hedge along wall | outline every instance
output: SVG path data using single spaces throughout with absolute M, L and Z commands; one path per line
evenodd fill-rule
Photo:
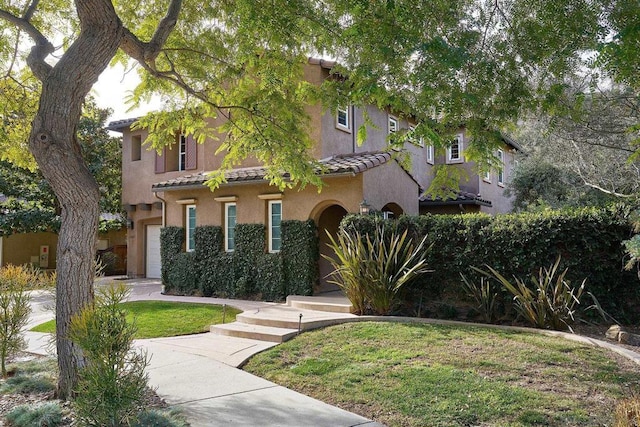
M 501 215 L 492 217 L 487 215 L 425 215 L 417 217 L 402 217 L 396 221 L 386 221 L 374 217 L 348 216 L 343 220 L 342 229 L 373 233 L 378 225 L 402 231 L 407 230 L 415 240 L 427 235 L 427 246 L 432 245 L 428 258 L 428 265 L 433 271 L 411 286 L 407 295 L 411 299 L 436 299 L 448 296 L 461 297 L 464 293 L 461 287 L 460 272 L 477 282 L 480 276 L 469 267 L 485 268 L 487 264 L 508 278 L 515 276 L 527 278 L 541 267 L 550 267 L 559 254 L 562 258 L 561 269 L 568 268 L 567 278 L 577 287 L 586 278 L 586 290 L 593 293 L 606 311 L 621 321 L 632 321 L 639 318 L 640 285 L 636 275 L 623 269 L 625 253 L 621 242 L 630 237 L 632 229 L 629 218 L 630 208 L 616 206 L 608 208 L 587 208 L 571 210 Z
M 224 235 L 220 226 L 202 226 L 195 229 L 195 251 L 190 253 L 183 252 L 184 238 L 184 229 L 177 227 L 165 227 L 161 235 L 163 279 L 166 292 L 180 294 L 201 294 L 205 296 L 213 296 L 233 298 L 259 297 L 266 300 L 280 300 L 290 294 L 303 295 L 311 295 L 318 276 L 317 270 L 318 248 L 315 224 L 311 221 L 283 221 L 281 225 L 282 237 L 282 250 L 278 253 L 266 253 L 266 230 L 264 224 L 237 224 L 235 231 L 235 252 L 228 253 L 223 250 Z

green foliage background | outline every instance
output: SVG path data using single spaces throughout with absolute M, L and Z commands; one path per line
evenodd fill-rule
M 278 253 L 266 253 L 266 230 L 264 224 L 237 224 L 235 231 L 235 251 L 227 253 L 223 251 L 223 237 L 222 228 L 218 226 L 204 226 L 196 227 L 195 234 L 196 247 L 193 253 L 183 252 L 184 238 L 184 230 L 179 227 L 164 227 L 161 234 L 162 276 L 166 291 L 171 293 L 188 294 L 198 293 L 202 295 L 232 298 L 254 297 L 258 296 L 263 299 L 277 301 L 290 294 L 309 295 L 313 293 L 313 287 L 317 280 L 317 265 L 318 255 L 316 229 L 314 221 L 282 221 L 282 250 Z
M 620 205 L 604 208 L 585 208 L 492 216 L 484 215 L 423 215 L 416 217 L 404 216 L 394 222 L 371 216 L 350 215 L 343 220 L 341 227 L 346 230 L 358 230 L 362 233 L 371 233 L 377 222 L 383 222 L 386 227 L 408 230 L 415 240 L 427 235 L 427 246 L 434 245 L 427 257 L 427 266 L 434 271 L 411 285 L 405 298 L 407 306 L 415 306 L 420 301 L 453 301 L 465 298 L 460 273 L 476 283 L 480 283 L 480 275 L 472 270 L 472 266 L 483 268 L 487 264 L 508 278 L 515 277 L 528 278 L 542 267 L 550 267 L 558 256 L 562 256 L 560 269 L 569 268 L 567 278 L 573 286 L 578 286 L 586 278 L 586 290 L 593 293 L 607 312 L 622 321 L 631 322 L 640 318 L 638 307 L 640 295 L 635 274 L 624 270 L 625 251 L 622 243 L 633 233 L 630 218 L 631 208 Z

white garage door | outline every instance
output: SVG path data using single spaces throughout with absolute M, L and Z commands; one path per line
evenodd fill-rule
M 161 278 L 161 267 L 160 244 L 160 235 L 161 225 L 146 225 L 146 278 Z

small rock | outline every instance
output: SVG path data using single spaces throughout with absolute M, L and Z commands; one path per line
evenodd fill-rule
M 618 325 L 613 325 L 606 331 L 605 336 L 607 338 L 616 341 L 618 341 L 619 335 L 622 330 L 622 328 Z

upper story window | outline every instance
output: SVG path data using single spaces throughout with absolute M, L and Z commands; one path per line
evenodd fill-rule
M 185 212 L 186 246 L 186 251 L 190 252 L 195 250 L 195 239 L 196 217 L 196 205 L 191 204 L 185 206 Z
M 282 209 L 282 200 L 270 200 L 268 204 L 268 212 L 269 252 L 279 252 L 281 248 L 281 231 Z
M 226 203 L 225 206 L 225 251 L 230 252 L 235 251 L 235 230 L 237 214 L 236 215 L 237 210 L 236 203 Z
M 422 147 L 426 146 L 424 144 L 424 138 L 422 137 L 416 138 L 415 136 L 411 135 L 412 140 L 415 144 L 416 142 L 418 146 Z M 414 126 L 410 126 L 409 131 L 413 134 L 415 131 L 416 127 Z
M 491 173 L 490 171 L 486 171 L 485 173 L 484 171 L 483 180 L 486 182 L 491 182 Z
M 426 147 L 426 159 L 427 163 L 432 164 L 434 164 L 434 146 L 432 145 L 430 145 Z
M 498 150 L 497 155 L 499 163 L 498 176 L 498 185 L 504 185 L 504 167 L 505 169 L 504 160 L 504 151 L 502 150 Z
M 388 119 L 388 134 L 392 134 L 397 132 L 399 128 L 399 122 L 397 118 L 389 114 Z
M 142 136 L 140 135 L 133 135 L 131 138 L 131 161 L 137 161 L 141 160 L 142 150 Z
M 182 171 L 186 170 L 187 150 L 187 139 L 185 135 L 180 135 L 179 138 L 179 148 L 178 167 L 178 171 Z
M 336 115 L 336 128 L 346 131 L 351 131 L 351 126 L 350 107 L 338 107 Z
M 447 150 L 447 163 L 461 163 L 463 160 L 463 134 L 459 134 L 454 137 L 449 146 Z
M 164 147 L 161 155 L 156 152 L 155 167 L 155 173 L 162 173 L 172 171 L 177 171 L 192 170 L 197 168 L 197 145 L 195 139 L 189 135 L 178 135 L 175 143 L 168 147 Z

